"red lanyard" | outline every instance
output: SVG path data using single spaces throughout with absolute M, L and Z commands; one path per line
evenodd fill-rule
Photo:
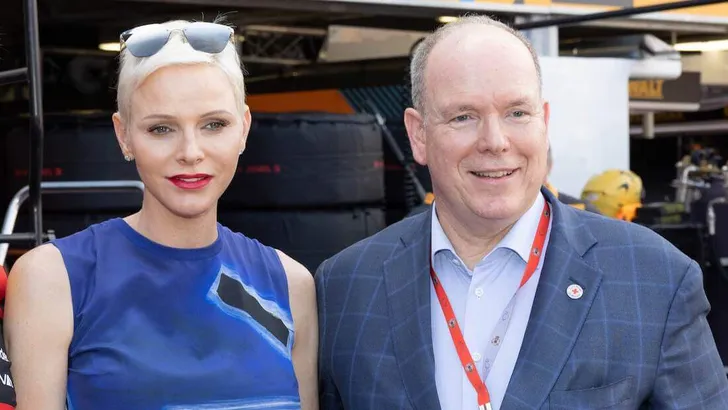
M 467 376 L 477 393 L 479 410 L 491 410 L 489 391 L 481 378 L 468 349 L 455 315 L 446 293 L 437 276 L 431 259 L 431 267 L 430 271 L 432 282 L 451 334 L 459 358 Z M 550 209 L 546 201 L 533 242 L 531 252 L 518 290 L 531 278 L 538 266 L 547 234 L 550 217 Z

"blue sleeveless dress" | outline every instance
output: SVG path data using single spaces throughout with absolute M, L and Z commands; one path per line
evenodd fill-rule
M 74 333 L 69 350 L 67 400 L 68 410 L 175 410 L 300 409 L 300 399 L 291 357 L 294 334 L 285 272 L 275 250 L 218 224 L 218 240 L 208 247 L 193 249 L 170 248 L 151 241 L 134 230 L 122 219 L 112 219 L 53 242 L 62 254 L 70 279 L 74 318 Z

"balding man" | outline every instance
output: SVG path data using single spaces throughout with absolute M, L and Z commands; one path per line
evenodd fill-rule
M 698 265 L 654 233 L 642 227 L 574 209 L 560 202 L 542 186 L 547 170 L 549 106 L 542 98 L 540 69 L 535 51 L 519 33 L 486 17 L 467 17 L 438 29 L 417 47 L 411 65 L 413 107 L 405 111 L 405 122 L 416 161 L 430 169 L 436 201 L 430 211 L 406 219 L 350 247 L 322 263 L 316 274 L 319 303 L 321 408 L 354 410 L 581 409 L 728 409 L 728 382 L 705 317 L 708 307 Z

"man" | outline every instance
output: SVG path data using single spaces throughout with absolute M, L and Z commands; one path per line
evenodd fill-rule
M 542 100 L 539 60 L 525 39 L 510 29 L 485 17 L 467 17 L 438 30 L 419 45 L 412 61 L 413 107 L 405 111 L 405 121 L 416 161 L 429 167 L 436 199 L 432 210 L 406 219 L 350 247 L 321 264 L 316 277 L 319 299 L 321 408 L 354 410 L 571 409 L 617 408 L 622 409 L 728 409 L 728 383 L 706 320 L 708 307 L 698 266 L 666 241 L 645 228 L 564 206 L 542 186 L 547 170 L 549 105 Z
M 553 165 L 553 155 L 550 146 L 547 153 L 547 175 L 543 185 L 552 193 L 552 195 L 564 203 L 578 209 L 585 210 L 596 213 L 600 213 L 598 209 L 592 204 L 569 195 L 558 191 L 548 180 L 548 175 L 550 175 Z

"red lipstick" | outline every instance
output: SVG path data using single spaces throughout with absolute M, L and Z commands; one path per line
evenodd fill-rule
M 179 188 L 187 190 L 191 190 L 200 189 L 206 186 L 212 180 L 212 176 L 205 174 L 179 174 L 174 176 L 166 178 L 172 183 Z

